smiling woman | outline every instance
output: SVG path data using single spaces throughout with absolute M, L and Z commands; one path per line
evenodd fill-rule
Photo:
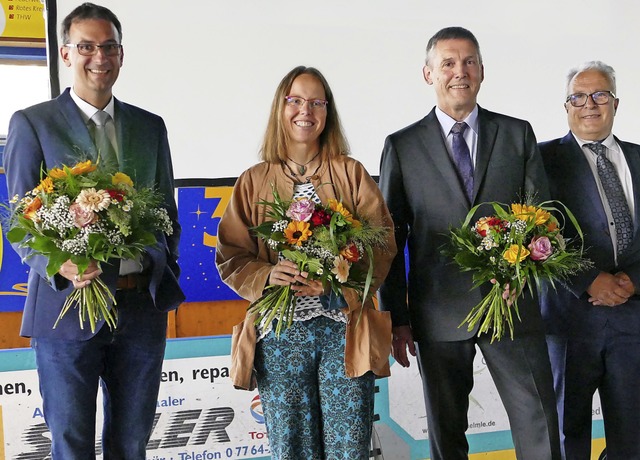
M 259 389 L 273 458 L 367 458 L 372 429 L 375 376 L 388 376 L 391 344 L 391 325 L 388 313 L 375 310 L 372 295 L 386 275 L 396 250 L 391 218 L 376 184 L 361 164 L 348 156 L 348 146 L 337 111 L 334 96 L 324 76 L 316 68 L 299 66 L 287 73 L 276 89 L 261 151 L 262 162 L 246 170 L 236 182 L 231 199 L 219 224 L 216 262 L 222 280 L 252 304 L 244 321 L 233 330 L 231 378 L 236 387 L 248 389 L 253 386 L 253 373 Z

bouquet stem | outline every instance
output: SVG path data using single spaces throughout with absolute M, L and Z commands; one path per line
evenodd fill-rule
M 80 328 L 84 330 L 84 324 L 88 318 L 92 333 L 95 333 L 96 323 L 103 319 L 112 331 L 116 328 L 117 320 L 116 300 L 111 292 L 104 282 L 98 277 L 93 280 L 90 284 L 83 288 L 76 289 L 68 296 L 56 321 L 53 327 L 55 329 L 62 317 L 72 308 L 77 308 Z M 109 300 L 112 304 L 112 309 L 109 308 Z
M 267 292 L 249 306 L 248 311 L 256 316 L 255 325 L 267 325 L 276 319 L 275 334 L 278 338 L 283 329 L 290 327 L 293 322 L 293 316 L 296 304 L 296 298 L 290 286 L 271 285 L 267 288 Z
M 479 329 L 479 334 L 488 333 L 491 329 L 491 344 L 495 340 L 501 340 L 505 334 L 507 327 L 511 339 L 513 339 L 514 326 L 513 322 L 512 307 L 515 311 L 517 316 L 519 316 L 517 297 L 509 295 L 505 300 L 504 291 L 504 287 L 498 283 L 493 284 L 490 292 L 475 306 L 471 310 L 467 316 L 459 326 L 468 323 L 467 331 L 472 331 L 477 324 L 481 322 Z

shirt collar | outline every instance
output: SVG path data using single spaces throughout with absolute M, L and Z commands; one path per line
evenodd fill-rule
M 601 143 L 610 150 L 617 150 L 617 145 L 615 141 L 614 137 L 611 132 Z M 584 147 L 588 144 L 594 143 L 598 141 L 590 141 L 582 139 L 572 132 L 572 134 L 580 147 Z
M 70 94 L 72 98 L 80 110 L 86 124 L 100 109 L 98 109 L 82 99 L 76 94 L 74 89 L 72 87 Z M 112 96 L 108 104 L 103 110 L 109 114 L 114 121 L 115 119 L 115 108 L 114 97 Z
M 436 105 L 435 112 L 438 120 L 446 136 L 448 136 L 453 125 L 458 122 L 444 112 L 438 107 Z M 478 132 L 478 105 L 476 105 L 470 114 L 463 120 L 468 126 L 477 136 Z

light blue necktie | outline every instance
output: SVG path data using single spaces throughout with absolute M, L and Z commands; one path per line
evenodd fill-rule
M 101 110 L 96 112 L 91 119 L 94 125 L 93 133 L 95 146 L 96 146 L 100 160 L 100 163 L 114 169 L 118 170 L 118 159 L 114 148 L 106 132 L 106 125 L 111 118 L 111 116 L 106 112 Z

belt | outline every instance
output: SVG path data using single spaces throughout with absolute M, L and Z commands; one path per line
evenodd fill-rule
M 136 289 L 140 291 L 147 289 L 149 285 L 149 277 L 147 274 L 139 273 L 131 273 L 133 274 L 122 275 L 118 277 L 116 287 L 119 290 L 132 290 Z

